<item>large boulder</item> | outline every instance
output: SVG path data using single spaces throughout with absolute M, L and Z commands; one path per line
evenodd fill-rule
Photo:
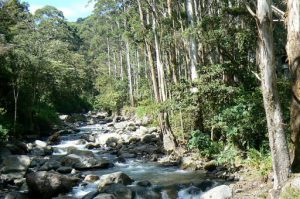
M 92 157 L 79 156 L 74 154 L 70 154 L 68 155 L 63 157 L 61 161 L 62 166 L 76 168 L 74 169 L 81 170 L 91 169 L 102 168 L 107 168 L 113 165 L 112 164 L 112 163 L 105 159 Z
M 61 168 L 61 164 L 59 160 L 55 158 L 52 158 L 50 159 L 43 164 L 39 169 L 41 171 L 46 171 L 55 170 L 59 168 L 60 166 Z
M 109 144 L 109 143 L 112 139 L 114 142 L 121 143 L 122 138 L 119 134 L 115 133 L 106 133 L 104 134 L 99 134 L 95 135 L 95 141 L 96 143 L 101 145 L 105 145 Z
M 41 172 L 36 172 L 27 174 L 26 179 L 26 180 L 29 190 L 30 195 L 35 198 L 49 199 L 58 195 L 62 193 L 66 193 L 70 191 L 74 186 L 78 184 L 79 180 L 78 178 L 70 177 L 62 175 L 56 172 L 52 172 L 40 171 Z
M 106 186 L 112 184 L 118 183 L 120 184 L 127 185 L 131 184 L 134 180 L 132 180 L 129 176 L 122 172 L 116 172 L 114 173 L 103 175 L 100 177 L 99 189 L 101 189 Z
M 216 187 L 212 189 L 211 189 L 203 194 L 200 199 L 228 199 L 232 197 L 233 195 L 232 190 L 229 186 L 225 185 L 221 185 Z
M 155 142 L 159 141 L 159 138 L 154 134 L 147 134 L 143 136 L 142 135 L 141 141 L 144 143 L 148 143 Z
M 131 189 L 124 185 L 119 183 L 115 184 L 112 184 L 108 185 L 103 188 L 102 192 L 114 195 L 116 199 L 132 199 L 133 197 L 133 193 Z
M 29 156 L 23 155 L 10 155 L 3 159 L 3 161 L 1 167 L 1 172 L 4 173 L 17 172 L 26 171 L 28 168 L 30 164 L 31 160 Z
M 6 144 L 5 148 L 7 148 L 12 154 L 17 155 L 23 155 L 27 154 L 28 150 L 28 148 L 26 144 L 25 143 L 18 140 L 14 140 L 12 141 L 7 144 Z
M 81 157 L 88 157 L 95 158 L 95 156 L 93 152 L 92 151 L 84 150 L 80 150 L 74 147 L 69 147 L 67 150 L 68 154 L 73 154 L 77 155 Z

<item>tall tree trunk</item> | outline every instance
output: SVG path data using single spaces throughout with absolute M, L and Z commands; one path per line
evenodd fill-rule
M 108 71 L 109 69 L 108 73 L 110 77 L 111 74 L 111 68 L 110 53 L 110 45 L 108 37 L 107 39 L 107 49 L 108 63 Z
M 190 63 L 191 77 L 192 81 L 198 78 L 197 70 L 196 67 L 198 63 L 197 60 L 197 56 L 198 47 L 194 36 L 190 36 L 189 41 L 189 47 Z M 195 26 L 194 15 L 194 11 L 193 0 L 186 0 L 186 10 L 188 18 L 189 23 L 191 28 L 194 28 Z
M 128 39 L 127 38 L 125 43 L 126 49 L 126 58 L 127 64 L 128 80 L 129 92 L 130 102 L 131 106 L 135 106 L 133 87 L 132 75 L 132 71 L 130 57 L 130 48 Z
M 165 73 L 162 61 L 161 62 L 160 48 L 160 44 L 157 30 L 157 26 L 156 19 L 155 15 L 157 15 L 156 6 L 156 0 L 153 0 L 152 5 L 153 15 L 153 19 L 152 28 L 154 37 L 155 49 L 156 60 L 158 76 L 160 98 L 164 103 L 167 99 L 167 89 L 166 84 Z M 173 151 L 175 150 L 177 146 L 177 142 L 174 135 L 173 134 L 169 121 L 169 117 L 168 112 L 164 111 L 160 113 L 160 124 L 163 134 L 164 149 L 167 151 Z
M 279 190 L 286 181 L 288 179 L 290 162 L 289 155 L 288 147 L 284 130 L 282 113 L 280 105 L 279 100 L 276 82 L 274 57 L 273 40 L 272 13 L 271 4 L 271 0 L 259 0 L 257 4 L 257 20 L 259 36 L 258 45 L 258 62 L 261 74 L 261 81 L 264 104 L 267 120 L 268 131 L 269 137 L 269 141 L 271 152 L 273 164 L 273 171 L 274 179 L 273 190 Z
M 124 80 L 124 74 L 123 61 L 122 48 L 119 53 L 120 67 L 120 74 L 121 80 Z
M 156 68 L 154 64 L 154 59 L 152 54 L 153 50 L 152 50 L 151 46 L 145 38 L 145 42 L 144 40 L 147 56 L 150 66 L 151 77 L 153 90 L 155 99 L 156 102 L 160 102 L 160 100 L 158 88 L 158 83 L 156 71 Z M 142 6 L 140 0 L 137 0 L 139 11 L 140 17 L 140 21 L 143 28 L 145 29 L 144 15 L 143 13 Z M 147 25 L 149 25 L 148 22 Z
M 292 141 L 292 150 L 291 156 L 292 166 L 292 170 L 296 172 L 300 172 L 300 4 L 299 0 L 288 0 L 287 7 L 288 5 L 287 15 L 288 13 L 287 20 L 287 26 L 288 32 L 287 45 L 286 49 L 287 51 L 290 68 L 292 79 L 292 89 L 293 95 L 291 107 L 291 123 L 292 133 L 291 137 Z
M 13 86 L 14 103 L 14 113 L 13 128 L 13 132 L 15 136 L 16 134 L 16 130 L 17 120 L 17 116 L 18 102 L 19 92 L 19 88 L 15 83 Z

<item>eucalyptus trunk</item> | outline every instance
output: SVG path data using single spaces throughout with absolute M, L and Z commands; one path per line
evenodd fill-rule
M 273 32 L 272 17 L 271 0 L 259 0 L 257 4 L 257 21 L 259 37 L 258 38 L 258 62 L 260 70 L 261 76 L 261 85 L 262 91 L 265 110 L 267 119 L 267 123 L 269 138 L 269 142 L 271 151 L 273 166 L 273 174 L 274 180 L 273 189 L 276 193 L 288 179 L 290 162 L 287 142 L 283 124 L 283 118 L 279 100 L 276 82 L 274 55 Z M 276 194 L 275 194 L 274 198 L 277 198 Z
M 292 170 L 296 172 L 300 172 L 300 4 L 299 0 L 288 0 L 287 7 L 288 5 L 287 18 L 287 24 L 288 34 L 286 50 L 287 50 L 288 57 L 292 79 L 292 91 L 291 116 L 291 124 L 292 132 L 291 136 L 292 142 L 292 150 L 291 156 L 292 166 Z

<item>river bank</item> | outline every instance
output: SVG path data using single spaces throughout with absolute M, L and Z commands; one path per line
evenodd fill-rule
M 121 117 L 111 118 L 105 113 L 90 113 L 85 115 L 63 116 L 59 117 L 64 123 L 64 127 L 50 136 L 38 139 L 34 139 L 27 143 L 20 142 L 8 143 L 1 151 L 2 166 L 1 171 L 1 195 L 7 199 L 12 198 L 51 198 L 55 197 L 62 198 L 78 198 L 82 199 L 103 198 L 158 198 L 169 199 L 204 198 L 214 196 L 220 199 L 229 197 L 240 198 L 256 198 L 262 190 L 269 188 L 268 180 L 262 183 L 253 178 L 253 185 L 242 175 L 250 173 L 244 170 L 237 172 L 231 172 L 225 167 L 219 166 L 211 162 L 204 162 L 198 155 L 181 149 L 171 154 L 165 154 L 159 129 L 155 127 L 148 127 L 149 119 L 136 120 L 131 118 Z M 251 188 L 260 187 L 257 194 L 248 193 Z

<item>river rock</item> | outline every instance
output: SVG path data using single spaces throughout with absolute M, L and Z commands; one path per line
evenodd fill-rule
M 136 153 L 141 154 L 145 153 L 148 154 L 152 154 L 159 153 L 160 151 L 160 147 L 159 147 L 155 145 L 148 144 L 145 144 L 137 146 L 135 148 Z
M 116 197 L 114 195 L 105 193 L 102 193 L 98 195 L 93 199 L 116 199 Z
M 47 147 L 47 143 L 43 141 L 39 140 L 37 140 L 33 143 L 37 146 L 36 147 L 40 148 L 44 148 Z
M 84 182 L 94 183 L 95 182 L 100 179 L 100 177 L 95 175 L 88 175 L 84 178 Z
M 148 128 L 144 127 L 145 126 L 141 126 L 135 131 L 140 135 L 144 135 L 148 133 Z
M 102 192 L 114 195 L 116 199 L 132 199 L 133 197 L 133 193 L 130 188 L 129 188 L 122 184 L 118 183 L 116 184 L 112 184 L 105 186 L 102 190 Z
M 24 178 L 25 174 L 25 171 L 21 171 L 23 172 L 12 172 L 4 174 L 1 174 L 0 176 L 0 180 L 4 182 L 14 182 L 15 180 L 19 180 Z
M 122 138 L 121 137 L 119 134 L 115 133 L 107 133 L 105 134 L 99 134 L 95 135 L 95 142 L 98 144 L 102 145 L 106 145 L 108 140 L 112 139 L 117 140 L 119 140 L 116 142 L 121 143 Z
M 114 124 L 114 127 L 117 129 L 123 130 L 128 126 L 129 122 L 127 121 L 121 121 L 123 122 L 118 122 Z
M 100 148 L 100 144 L 92 143 L 90 143 L 86 145 L 86 148 L 89 149 L 93 149 Z
M 50 155 L 54 152 L 53 151 L 52 147 L 48 146 L 43 148 L 38 147 L 34 147 L 30 152 L 31 155 L 36 156 L 45 156 Z
M 211 189 L 203 194 L 200 198 L 201 199 L 228 199 L 232 197 L 233 196 L 233 192 L 231 188 L 229 186 L 225 185 L 221 185 L 216 187 L 212 189 Z
M 61 193 L 65 193 L 71 191 L 72 187 L 78 184 L 79 180 L 78 178 L 70 177 L 62 175 L 56 172 L 52 172 L 39 171 L 41 172 L 36 172 L 27 174 L 26 179 L 26 180 L 29 190 L 30 195 L 33 197 L 45 199 L 49 199 Z
M 3 161 L 1 167 L 1 172 L 6 173 L 13 172 L 26 171 L 28 168 L 31 162 L 31 160 L 29 156 L 23 155 L 10 155 L 3 159 Z
M 141 140 L 143 143 L 147 143 L 156 142 L 158 141 L 158 137 L 157 139 L 156 135 L 152 134 L 147 134 L 143 136 L 142 136 Z
M 55 158 L 52 158 L 50 159 L 43 164 L 39 169 L 41 171 L 46 171 L 55 170 L 59 168 L 60 166 L 61 168 L 61 164 L 60 161 Z
M 59 167 L 56 171 L 60 173 L 65 174 L 71 173 L 72 169 L 72 167 Z
M 70 116 L 66 115 L 59 115 L 59 119 L 61 120 L 65 120 Z
M 218 166 L 216 161 L 212 160 L 213 161 L 208 162 L 204 165 L 204 169 L 211 172 L 212 171 L 216 170 L 217 166 Z
M 156 192 L 152 189 L 150 187 L 138 186 L 131 186 L 130 188 L 135 194 L 135 198 L 150 199 L 162 199 L 162 197 L 160 193 L 160 191 Z M 166 197 L 164 198 L 168 198 L 170 197 Z
M 198 169 L 200 169 L 200 167 L 202 164 L 201 160 L 195 159 L 193 157 L 187 156 L 188 157 L 183 157 L 182 156 L 180 165 L 181 169 L 187 170 L 191 170 L 194 171 Z
M 82 114 L 72 114 L 72 115 L 67 117 L 65 120 L 65 121 L 70 123 L 83 122 L 87 122 L 87 118 Z
M 142 181 L 137 181 L 135 184 L 142 187 L 151 187 L 152 185 L 150 181 L 146 180 Z
M 62 132 L 63 131 L 58 131 L 56 132 L 49 137 L 47 142 L 52 145 L 58 144 L 60 141 L 60 136 Z
M 157 127 L 151 127 L 147 129 L 149 130 L 148 131 L 150 134 L 155 133 L 158 131 Z
M 118 183 L 125 185 L 127 185 L 131 184 L 134 180 L 132 180 L 129 176 L 122 172 L 116 172 L 114 173 L 103 175 L 100 177 L 100 181 L 99 185 L 98 185 L 100 189 L 106 186 L 111 184 Z
M 199 198 L 201 193 L 201 192 L 200 188 L 193 186 L 191 186 L 185 189 L 181 190 L 180 190 L 178 194 L 179 198 Z
M 26 194 L 18 192 L 11 192 L 7 194 L 6 194 L 4 198 L 5 199 L 29 199 L 29 198 Z
M 13 141 L 7 144 L 6 144 L 5 148 L 6 148 L 14 155 L 24 155 L 28 153 L 28 149 L 27 145 L 23 142 L 17 140 L 13 140 Z
M 159 163 L 163 166 L 175 166 L 179 165 L 180 161 L 180 158 L 179 157 L 171 156 L 165 156 L 161 158 L 158 160 L 158 164 Z
M 67 152 L 69 153 L 67 154 L 72 154 L 77 155 L 81 157 L 88 157 L 95 158 L 95 156 L 93 152 L 92 151 L 84 150 L 80 150 L 75 147 L 68 147 Z
M 64 166 L 70 167 L 74 168 L 78 170 L 95 169 L 97 168 L 102 169 L 107 168 L 113 165 L 112 163 L 105 159 L 92 157 L 79 156 L 74 154 L 70 154 L 62 158 L 61 163 Z
M 113 148 L 117 146 L 119 142 L 119 139 L 115 137 L 111 137 L 107 139 L 106 143 L 105 143 L 107 147 L 112 147 Z
M 99 193 L 99 191 L 92 191 L 90 192 L 83 197 L 82 199 L 94 199 Z

